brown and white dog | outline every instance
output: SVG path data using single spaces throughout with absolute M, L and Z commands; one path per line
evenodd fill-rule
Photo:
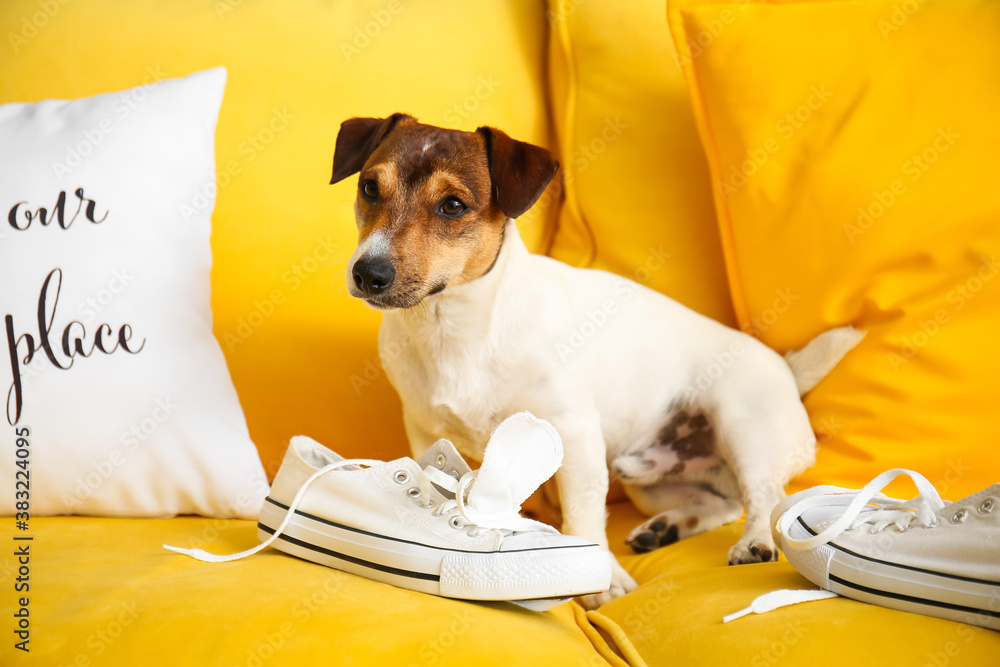
M 564 531 L 607 546 L 605 502 L 610 471 L 622 479 L 635 505 L 652 517 L 628 538 L 635 551 L 647 551 L 748 515 L 744 534 L 728 553 L 731 564 L 773 560 L 778 556 L 767 521 L 788 480 L 814 463 L 815 439 L 799 396 L 817 383 L 863 336 L 851 328 L 833 329 L 785 359 L 753 338 L 700 315 L 661 294 L 608 272 L 575 268 L 528 252 L 513 221 L 531 207 L 557 172 L 558 164 L 545 149 L 515 140 L 493 127 L 466 133 L 422 124 L 405 114 L 384 118 L 353 118 L 343 123 L 336 144 L 332 184 L 360 172 L 355 210 L 360 242 L 348 265 L 349 293 L 385 313 L 380 333 L 383 366 L 403 401 L 405 426 L 415 456 L 440 438 L 450 438 L 463 453 L 478 460 L 492 430 L 506 417 L 524 409 L 552 423 L 564 438 L 565 460 L 557 475 Z M 634 580 L 618 566 L 609 592 L 583 601 L 591 607 L 634 589 Z

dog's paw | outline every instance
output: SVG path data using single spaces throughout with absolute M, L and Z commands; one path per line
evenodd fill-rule
M 752 540 L 741 540 L 728 551 L 728 561 L 729 565 L 733 565 L 766 562 L 776 561 L 778 558 L 778 551 L 772 540 L 754 539 Z
M 578 598 L 580 602 L 586 609 L 591 610 L 595 609 L 636 589 L 638 585 L 630 575 L 615 561 L 613 565 L 612 581 L 609 590 L 601 593 L 585 596 Z
M 670 523 L 664 516 L 653 518 L 637 527 L 626 539 L 626 543 L 637 553 L 647 553 L 664 546 L 674 543 L 680 538 L 678 526 Z

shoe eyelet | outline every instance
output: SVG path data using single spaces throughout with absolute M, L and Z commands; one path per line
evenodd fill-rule
M 963 523 L 966 519 L 968 515 L 968 510 L 963 508 L 959 510 L 953 515 L 952 519 L 952 523 L 957 524 Z
M 446 463 L 446 459 L 443 454 L 439 454 L 436 458 L 435 464 L 438 469 L 443 469 Z
M 982 502 L 978 508 L 979 513 L 983 514 L 987 514 L 991 512 L 995 509 L 996 505 L 996 500 L 993 498 L 987 498 Z
M 399 484 L 404 484 L 409 481 L 409 476 L 406 471 L 400 470 L 395 473 L 394 477 L 394 481 Z
M 420 489 L 416 487 L 412 487 L 406 490 L 409 497 L 414 498 L 418 498 L 422 496 Z
M 429 500 L 425 503 L 420 503 L 418 506 L 425 509 L 429 509 L 434 507 L 436 502 L 432 499 L 427 499 Z
M 477 527 L 472 527 L 467 533 L 468 537 L 476 538 L 482 534 L 482 530 Z
M 450 473 L 451 476 L 457 480 L 460 480 L 461 476 L 459 472 L 458 471 L 453 469 Z
M 460 516 L 456 514 L 451 517 L 448 522 L 452 528 L 460 530 L 465 527 L 459 523 Z

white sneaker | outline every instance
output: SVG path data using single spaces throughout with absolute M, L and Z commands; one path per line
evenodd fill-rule
M 823 485 L 790 496 L 772 511 L 773 537 L 792 565 L 813 583 L 835 593 L 881 606 L 929 615 L 1000 630 L 1000 483 L 955 503 L 943 502 L 935 489 L 923 476 L 908 470 L 896 469 L 883 473 L 859 491 Z M 901 473 L 911 476 L 920 493 L 908 502 L 890 498 L 878 492 Z
M 490 438 L 480 470 L 471 471 L 449 440 L 439 440 L 417 462 L 407 457 L 388 462 L 343 458 L 308 437 L 294 437 L 259 516 L 258 535 L 264 542 L 250 550 L 229 556 L 217 556 L 198 550 L 165 547 L 205 561 L 218 562 L 245 557 L 270 545 L 295 556 L 397 586 L 447 597 L 475 600 L 512 601 L 535 610 L 549 609 L 572 597 L 608 590 L 612 572 L 611 553 L 597 545 L 577 537 L 562 535 L 552 527 L 518 515 L 520 504 L 560 467 L 563 449 L 557 432 L 549 423 L 523 411 L 503 421 Z

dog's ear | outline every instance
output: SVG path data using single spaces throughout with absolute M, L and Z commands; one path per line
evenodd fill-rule
M 493 194 L 502 212 L 510 218 L 517 218 L 531 207 L 541 195 L 558 170 L 559 164 L 548 151 L 543 148 L 513 139 L 499 129 L 484 126 L 476 130 L 485 140 Z
M 404 113 L 396 113 L 386 118 L 355 117 L 343 122 L 337 137 L 333 166 L 332 178 L 329 184 L 334 184 L 360 171 L 367 160 L 379 144 L 402 119 L 416 119 Z

